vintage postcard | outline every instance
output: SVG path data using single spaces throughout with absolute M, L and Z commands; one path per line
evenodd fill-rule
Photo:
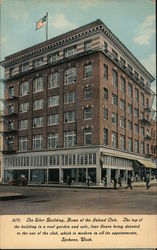
M 156 112 L 156 78 L 155 1 L 151 0 L 44 0 L 0 0 L 1 13 L 0 78 L 0 211 L 0 249 L 7 249 L 155 249 L 157 245 L 157 169 Z

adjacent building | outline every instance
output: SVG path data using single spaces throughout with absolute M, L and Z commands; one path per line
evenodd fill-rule
M 4 112 L 0 111 L 0 184 L 2 181 L 3 171 L 2 173 L 3 169 L 3 155 L 2 153 L 3 149 L 3 121 L 2 117 L 3 113 Z
M 68 175 L 72 177 L 73 183 L 84 183 L 89 175 L 95 185 L 101 185 L 103 179 L 106 175 L 108 183 L 120 174 L 123 180 L 127 179 L 128 174 L 135 175 L 143 175 L 148 171 L 155 169 L 155 164 L 150 160 L 151 150 L 151 132 L 152 118 L 150 110 L 152 106 L 154 95 L 151 89 L 151 83 L 154 78 L 115 35 L 111 32 L 101 20 L 97 20 L 91 23 L 6 57 L 1 64 L 5 69 L 5 99 L 6 103 L 4 113 L 4 179 L 17 178 L 21 175 L 25 175 L 30 183 L 65 183 Z

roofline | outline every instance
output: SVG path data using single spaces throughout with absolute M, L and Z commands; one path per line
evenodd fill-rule
M 6 58 L 2 61 L 0 63 L 1 66 L 5 67 L 5 63 L 10 60 L 23 54 L 29 53 L 30 52 L 34 50 L 50 44 L 50 42 L 53 43 L 65 38 L 68 36 L 72 35 L 74 32 L 75 34 L 79 31 L 80 32 L 98 25 L 100 25 L 100 29 L 114 44 L 115 42 L 118 46 L 128 58 L 133 61 L 133 63 L 137 64 L 138 68 L 145 73 L 152 83 L 155 79 L 149 72 L 142 64 L 129 50 L 113 33 L 100 19 L 96 19 L 98 20 L 89 23 L 77 28 L 67 32 L 58 36 L 45 41 L 32 46 L 5 57 Z
M 71 33 L 79 31 L 84 30 L 84 28 L 89 28 L 95 24 L 100 25 L 98 24 L 102 24 L 102 21 L 99 19 L 97 19 L 97 20 L 84 25 L 72 30 L 66 32 L 62 34 L 55 37 L 49 39 L 40 43 L 33 45 L 32 46 L 22 50 L 14 53 L 10 55 L 5 57 L 5 60 L 8 60 L 13 58 L 14 57 L 19 54 L 28 52 L 34 48 L 37 48 L 35 47 L 49 44 L 50 41 L 54 42 L 60 39 L 62 39 L 68 35 L 68 37 Z

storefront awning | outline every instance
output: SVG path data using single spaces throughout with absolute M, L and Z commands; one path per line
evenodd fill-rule
M 156 168 L 156 164 L 150 161 L 143 160 L 139 159 L 141 160 L 137 160 L 140 164 L 145 165 L 143 166 L 147 168 L 151 168 L 155 169 Z

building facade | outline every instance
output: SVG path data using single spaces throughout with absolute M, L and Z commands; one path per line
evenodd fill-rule
M 6 57 L 2 64 L 5 69 L 5 83 L 7 87 L 5 93 L 6 103 L 4 113 L 4 179 L 17 178 L 21 175 L 25 175 L 29 182 L 36 183 L 63 183 L 67 181 L 67 176 L 71 176 L 73 183 L 84 183 L 89 175 L 95 185 L 101 185 L 103 177 L 107 176 L 108 184 L 113 179 L 120 175 L 122 179 L 126 180 L 128 175 L 143 174 L 155 167 L 150 158 L 151 150 L 151 140 L 147 138 L 151 131 L 151 114 L 149 110 L 152 106 L 154 95 L 151 89 L 151 82 L 155 79 L 108 28 L 104 24 L 100 19 L 84 26 Z
M 3 179 L 2 180 L 3 172 L 3 152 L 2 154 L 3 148 L 3 121 L 2 117 L 3 113 L 4 112 L 0 111 L 0 183 L 1 183 Z

